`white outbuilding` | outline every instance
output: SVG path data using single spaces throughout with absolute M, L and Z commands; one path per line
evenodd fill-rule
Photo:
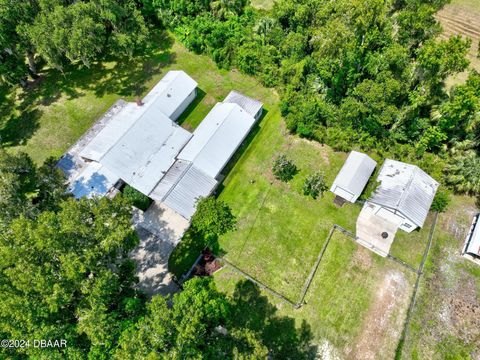
M 339 197 L 354 204 L 363 191 L 377 164 L 376 162 L 367 155 L 353 150 L 349 155 L 342 168 L 335 179 L 331 187 L 330 191 Z

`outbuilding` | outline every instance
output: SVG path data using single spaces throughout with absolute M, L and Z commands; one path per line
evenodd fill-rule
M 363 191 L 377 164 L 376 162 L 367 155 L 353 150 L 349 155 L 342 168 L 335 179 L 331 187 L 330 191 L 342 199 L 354 204 Z
M 379 184 L 365 204 L 357 220 L 356 229 L 357 238 L 382 256 L 386 256 L 394 239 L 397 229 L 410 232 L 424 225 L 437 190 L 439 183 L 415 165 L 405 163 L 390 159 L 386 159 L 377 178 Z
M 480 214 L 476 214 L 473 219 L 472 224 L 468 233 L 462 253 L 463 256 L 471 260 L 480 265 L 480 224 L 479 222 Z

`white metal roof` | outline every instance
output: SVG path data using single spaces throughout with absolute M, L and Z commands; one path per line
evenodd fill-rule
M 192 136 L 189 132 L 183 129 L 161 113 L 154 113 L 149 111 L 144 114 L 118 141 L 105 155 L 99 162 L 116 174 L 124 181 L 145 195 L 149 195 L 159 181 L 175 161 L 175 157 Z
M 80 152 L 80 156 L 87 159 L 98 161 L 103 157 L 128 130 L 141 116 L 147 109 L 147 107 L 139 106 L 134 103 L 127 103 L 120 111 L 112 116 L 105 125 Z
M 399 212 L 419 227 L 423 226 L 434 198 L 439 183 L 437 182 L 417 166 L 389 159 L 386 159 L 380 171 L 377 179 L 380 183 L 368 201 Z
M 149 111 L 161 112 L 170 118 L 183 103 L 188 96 L 194 91 L 198 84 L 195 80 L 194 80 L 183 71 L 172 70 L 167 73 L 153 88 L 143 99 L 144 105 L 149 107 Z
M 180 160 L 176 160 L 174 163 L 152 191 L 149 196 L 151 198 L 157 201 L 163 201 L 166 196 L 180 180 L 186 171 L 188 170 L 192 163 L 188 161 Z
M 255 123 L 255 119 L 248 113 L 236 104 L 228 103 L 218 103 L 214 107 L 196 129 L 193 134 L 193 137 L 178 156 L 179 159 L 190 161 L 198 168 L 206 174 L 214 178 L 216 178 L 246 137 Z
M 480 257 L 480 227 L 479 218 L 480 214 L 477 214 L 474 218 L 471 228 L 467 236 L 466 244 L 464 252 L 477 257 Z
M 223 101 L 225 103 L 234 103 L 238 105 L 246 111 L 252 116 L 254 117 L 262 110 L 263 104 L 259 101 L 234 90 L 232 90 Z
M 169 207 L 184 217 L 189 220 L 195 211 L 197 200 L 202 197 L 206 197 L 210 195 L 217 185 L 217 181 L 203 172 L 194 165 L 190 165 L 188 169 L 174 187 L 169 191 L 164 200 L 164 203 Z
M 77 199 L 83 197 L 90 198 L 96 196 L 104 196 L 112 188 L 119 179 L 117 176 L 97 162 L 91 162 L 86 165 L 70 183 L 69 190 Z
M 375 161 L 365 154 L 352 150 L 332 185 L 330 191 L 353 203 L 356 201 L 363 191 L 377 164 Z

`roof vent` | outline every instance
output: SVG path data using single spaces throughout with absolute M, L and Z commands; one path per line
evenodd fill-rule
M 167 93 L 167 97 L 169 97 L 170 99 L 171 95 L 170 93 L 169 93 Z
M 382 232 L 381 236 L 382 236 L 383 239 L 387 239 L 389 235 L 388 234 L 387 232 Z

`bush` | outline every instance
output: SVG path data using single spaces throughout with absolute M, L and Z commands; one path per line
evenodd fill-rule
M 436 193 L 436 194 L 432 203 L 431 208 L 432 211 L 443 212 L 444 212 L 450 203 L 450 196 L 448 192 L 446 191 L 441 190 Z
M 307 177 L 304 183 L 303 187 L 303 191 L 304 195 L 310 196 L 316 200 L 319 195 L 323 197 L 324 192 L 328 190 L 328 187 L 326 183 L 324 175 L 319 172 L 317 172 Z
M 228 204 L 213 197 L 208 197 L 206 198 L 200 198 L 197 203 L 196 211 L 192 218 L 192 227 L 200 233 L 208 237 L 217 237 L 235 229 L 236 225 L 236 219 L 231 210 Z
M 150 198 L 128 185 L 126 185 L 123 192 L 123 196 L 128 200 L 129 200 L 132 205 L 141 210 L 144 211 L 150 206 L 151 202 Z
M 272 171 L 275 177 L 283 182 L 287 182 L 292 179 L 297 172 L 297 168 L 295 164 L 284 155 L 279 155 L 274 161 Z

